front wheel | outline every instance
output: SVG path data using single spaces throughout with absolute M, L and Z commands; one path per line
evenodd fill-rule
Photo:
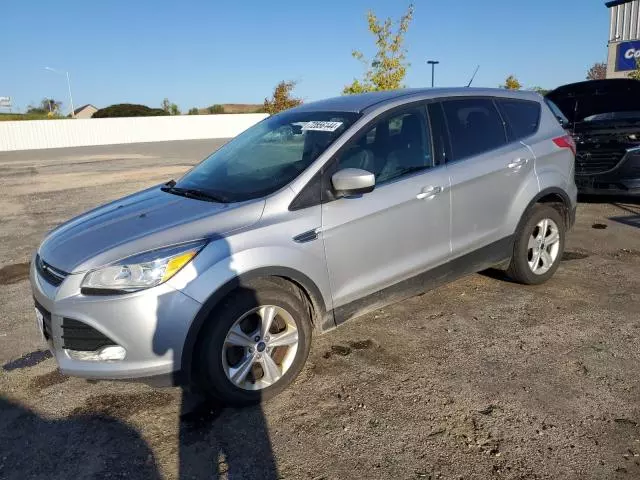
M 551 206 L 543 204 L 536 204 L 528 213 L 526 219 L 516 234 L 513 255 L 507 274 L 517 282 L 530 285 L 543 283 L 553 276 L 559 265 L 564 250 L 565 240 L 565 227 L 561 214 Z
M 256 403 L 274 396 L 288 386 L 298 375 L 306 361 L 310 349 L 311 331 L 309 312 L 302 293 L 297 287 L 279 279 L 261 281 L 250 287 L 241 287 L 230 294 L 212 314 L 199 347 L 198 376 L 200 389 L 228 405 L 243 405 Z

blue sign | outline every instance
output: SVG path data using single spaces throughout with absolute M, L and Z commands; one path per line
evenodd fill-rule
M 640 60 L 640 41 L 621 42 L 618 46 L 616 62 L 616 71 L 628 71 L 636 69 L 636 62 Z

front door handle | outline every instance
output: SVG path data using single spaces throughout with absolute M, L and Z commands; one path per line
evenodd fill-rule
M 513 161 L 506 166 L 510 169 L 519 169 L 528 163 L 528 159 L 521 158 L 513 160 Z
M 430 186 L 422 189 L 421 193 L 420 193 L 415 197 L 420 200 L 424 199 L 431 198 L 441 193 L 443 190 L 441 186 Z

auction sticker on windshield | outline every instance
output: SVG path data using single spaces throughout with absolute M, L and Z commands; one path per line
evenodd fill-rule
M 333 132 L 342 126 L 343 122 L 335 121 L 311 121 L 306 123 L 302 130 Z

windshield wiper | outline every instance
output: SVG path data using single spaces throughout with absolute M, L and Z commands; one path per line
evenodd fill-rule
M 177 195 L 195 199 L 214 202 L 221 203 L 228 203 L 227 199 L 223 197 L 200 190 L 196 189 L 182 188 L 168 185 L 161 188 L 162 191 Z

